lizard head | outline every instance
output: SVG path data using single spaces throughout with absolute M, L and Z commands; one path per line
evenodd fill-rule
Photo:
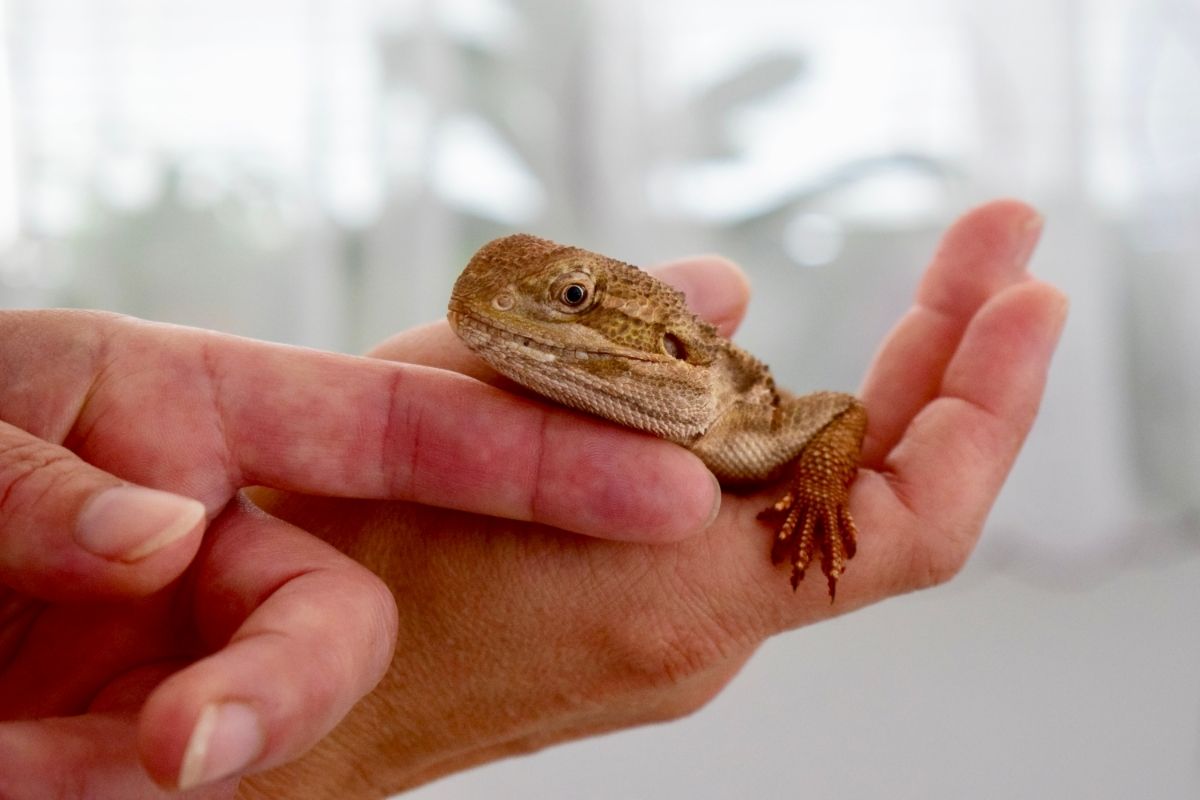
M 520 233 L 487 243 L 472 258 L 452 289 L 448 319 L 466 345 L 503 375 L 557 401 L 686 444 L 705 430 L 715 413 L 709 365 L 716 359 L 721 341 L 714 328 L 691 314 L 681 293 L 633 266 L 591 252 Z

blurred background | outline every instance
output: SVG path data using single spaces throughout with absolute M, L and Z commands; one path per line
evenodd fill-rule
M 711 798 L 791 796 L 877 798 L 1200 796 L 1200 101 L 1200 5 L 1194 0 L 303 0 L 0 0 L 0 306 L 91 306 L 354 353 L 398 329 L 440 317 L 454 276 L 480 243 L 522 229 L 644 264 L 697 251 L 721 251 L 745 265 L 756 291 L 740 340 L 793 389 L 854 389 L 879 339 L 902 311 L 942 228 L 971 205 L 1002 194 L 1031 200 L 1049 219 L 1034 269 L 1070 293 L 1073 311 L 1039 423 L 966 571 L 955 583 L 775 639 L 710 707 L 684 721 L 576 743 L 454 776 L 409 794 L 415 798 Z

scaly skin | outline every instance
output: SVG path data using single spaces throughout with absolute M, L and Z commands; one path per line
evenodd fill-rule
M 773 562 L 789 561 L 794 589 L 818 551 L 832 600 L 838 580 L 855 551 L 857 533 L 847 508 L 849 487 L 855 476 L 867 417 L 863 405 L 851 395 L 825 391 L 798 397 L 777 389 L 767 367 L 690 313 L 682 294 L 635 267 L 597 254 L 520 233 L 494 241 L 479 249 L 455 284 L 449 307 L 449 323 L 468 346 L 501 374 L 557 402 L 668 439 L 694 451 L 726 487 L 752 485 L 789 477 L 787 493 L 759 516 L 779 527 L 771 552 Z

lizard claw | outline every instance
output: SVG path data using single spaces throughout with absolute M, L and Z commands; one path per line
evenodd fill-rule
M 772 563 L 778 564 L 787 561 L 792 567 L 790 580 L 793 590 L 797 589 L 809 565 L 819 552 L 821 569 L 827 577 L 831 602 L 835 596 L 837 581 L 845 570 L 846 563 L 856 552 L 857 530 L 847 507 L 848 491 L 847 486 L 822 487 L 797 479 L 792 488 L 776 503 L 759 514 L 759 519 L 779 525 L 771 550 Z
M 772 563 L 788 561 L 791 565 L 791 586 L 796 590 L 813 558 L 819 553 L 821 568 L 827 578 L 831 603 L 835 596 L 837 581 L 845 570 L 847 561 L 855 555 L 857 544 L 857 529 L 848 509 L 849 488 L 856 474 L 858 449 L 864 417 L 853 419 L 839 418 L 811 440 L 796 462 L 788 491 L 776 502 L 758 515 L 759 519 L 778 526 L 771 550 Z M 847 447 L 847 434 L 854 447 Z

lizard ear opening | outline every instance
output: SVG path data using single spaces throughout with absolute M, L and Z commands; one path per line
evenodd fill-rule
M 686 361 L 688 355 L 687 350 L 682 340 L 673 333 L 668 332 L 663 335 L 662 345 L 664 352 L 676 359 Z

